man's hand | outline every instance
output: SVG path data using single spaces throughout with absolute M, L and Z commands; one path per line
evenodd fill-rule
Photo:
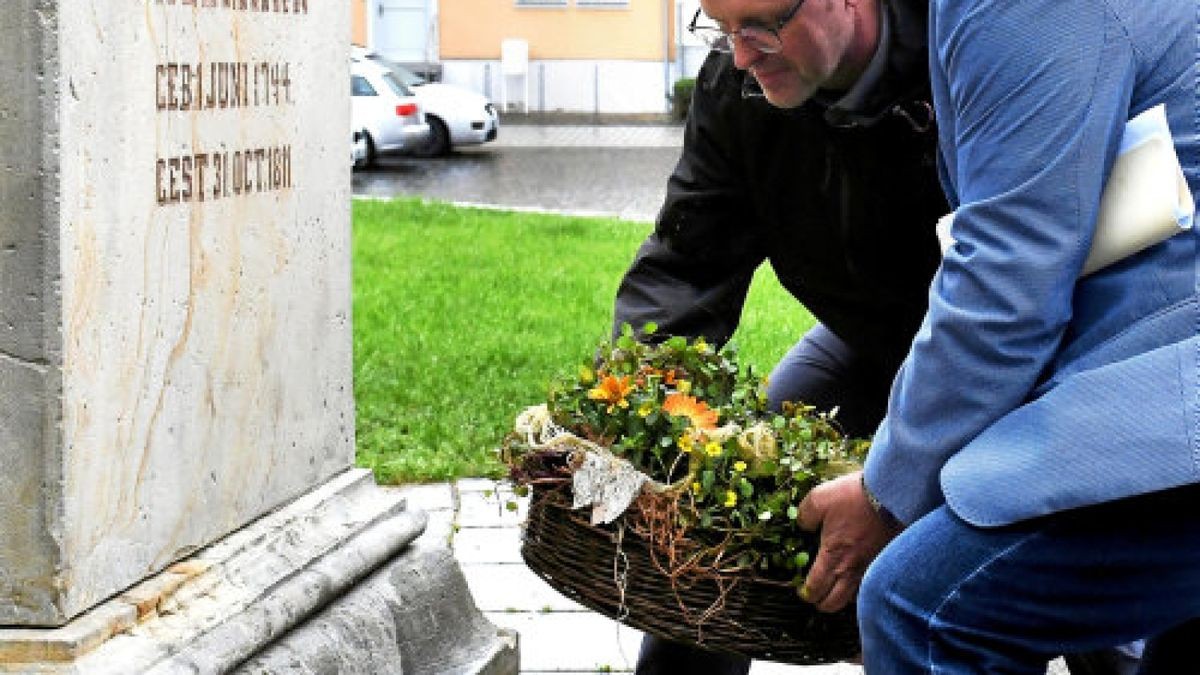
M 811 531 L 820 530 L 820 547 L 801 591 L 801 597 L 825 612 L 839 611 L 854 599 L 866 569 L 879 552 L 899 531 L 871 506 L 862 484 L 861 472 L 855 472 L 816 487 L 805 498 L 799 506 L 798 522 L 802 529 Z

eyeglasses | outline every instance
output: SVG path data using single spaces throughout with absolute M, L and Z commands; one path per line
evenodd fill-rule
M 732 32 L 726 32 L 714 25 L 698 25 L 703 9 L 698 9 L 687 29 L 711 48 L 719 52 L 732 53 L 735 39 L 740 41 L 745 45 L 765 54 L 774 54 L 783 50 L 782 40 L 778 32 L 795 16 L 806 0 L 797 0 L 785 14 L 776 21 L 773 27 L 749 25 L 743 26 Z

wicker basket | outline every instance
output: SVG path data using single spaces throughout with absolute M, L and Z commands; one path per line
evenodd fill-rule
M 731 652 L 754 658 L 804 665 L 824 664 L 850 659 L 860 652 L 854 607 L 835 614 L 822 614 L 797 597 L 794 588 L 777 582 L 730 577 L 723 584 L 713 579 L 678 580 L 675 585 L 653 563 L 647 542 L 629 531 L 613 526 L 591 526 L 585 512 L 572 510 L 563 490 L 535 488 L 532 494 L 521 552 L 528 566 L 555 589 L 584 606 L 637 629 L 669 640 L 695 644 L 710 650 Z M 623 572 L 626 577 L 623 590 L 616 577 Z

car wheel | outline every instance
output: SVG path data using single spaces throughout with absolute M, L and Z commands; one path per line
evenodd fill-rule
M 450 149 L 450 142 L 448 129 L 443 121 L 438 118 L 427 115 L 426 119 L 430 129 L 430 137 L 428 142 L 415 150 L 414 154 L 420 157 L 433 157 L 442 156 L 448 153 Z
M 353 150 L 352 154 L 353 158 L 352 166 L 352 170 L 358 170 L 363 169 L 366 165 L 367 153 L 366 130 L 354 132 L 353 137 Z
M 366 146 L 366 156 L 362 165 L 363 168 L 372 168 L 375 166 L 377 158 L 377 154 L 374 142 L 372 137 L 369 132 L 364 131 L 365 142 Z

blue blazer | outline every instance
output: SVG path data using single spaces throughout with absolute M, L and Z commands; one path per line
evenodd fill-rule
M 1190 230 L 1080 280 L 1079 274 L 1090 245 L 1101 192 L 1111 168 L 1125 121 L 1163 102 L 1192 195 L 1200 194 L 1200 141 L 1197 52 L 1200 0 L 1155 0 L 1152 12 L 1143 0 L 931 0 L 930 57 L 943 186 L 955 211 L 954 244 L 931 284 L 929 310 L 895 382 L 889 406 L 867 462 L 865 479 L 885 506 L 908 523 L 944 503 L 964 520 L 979 525 L 996 525 L 1200 481 L 1200 297 L 1197 285 L 1197 232 Z

